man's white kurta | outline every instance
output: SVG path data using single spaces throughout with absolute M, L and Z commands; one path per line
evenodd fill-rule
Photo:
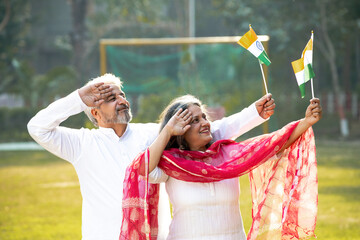
M 122 215 L 121 207 L 123 190 L 123 182 L 126 168 L 133 159 L 150 145 L 157 136 L 159 129 L 159 125 L 154 123 L 143 124 L 129 123 L 123 137 L 118 137 L 112 128 L 86 129 L 74 129 L 58 126 L 66 119 L 83 111 L 86 107 L 79 95 L 77 90 L 66 97 L 55 101 L 32 118 L 28 124 L 29 133 L 40 145 L 53 154 L 70 162 L 74 167 L 78 176 L 83 200 L 82 209 L 82 240 L 117 240 L 119 237 Z M 212 133 L 215 139 L 235 138 L 265 121 L 258 114 L 254 104 L 241 112 L 211 123 Z

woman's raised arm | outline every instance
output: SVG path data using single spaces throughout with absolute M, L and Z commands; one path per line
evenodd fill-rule
M 153 143 L 149 146 L 149 173 L 157 166 L 161 156 L 168 142 L 172 136 L 182 135 L 190 128 L 189 124 L 192 118 L 192 116 L 188 109 L 184 110 L 180 109 L 174 114 L 169 121 L 161 131 L 160 133 Z
M 298 139 L 306 130 L 320 120 L 322 116 L 322 109 L 320 104 L 320 100 L 318 98 L 314 98 L 310 100 L 310 103 L 306 110 L 305 117 L 306 118 L 301 119 L 299 123 L 290 136 L 287 142 L 282 148 L 279 152 L 282 152 Z

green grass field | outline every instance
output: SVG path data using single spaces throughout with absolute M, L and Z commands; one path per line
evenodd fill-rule
M 81 197 L 77 177 L 72 166 L 66 162 L 44 151 L 25 151 L 23 152 L 0 152 L 0 239 L 9 240 L 43 240 L 56 239 L 67 240 L 81 239 Z M 360 142 L 331 142 L 317 141 L 317 148 L 319 185 L 319 207 L 316 234 L 319 239 L 333 240 L 350 239 L 360 239 Z M 246 231 L 251 226 L 251 201 L 247 175 L 240 178 L 241 184 L 241 209 Z

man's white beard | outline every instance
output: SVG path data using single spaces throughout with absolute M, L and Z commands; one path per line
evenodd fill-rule
M 110 124 L 110 123 L 117 124 L 126 124 L 130 122 L 132 118 L 131 110 L 129 108 L 128 110 L 124 110 L 121 112 L 116 111 L 116 115 L 114 117 L 110 118 L 106 118 L 105 123 Z

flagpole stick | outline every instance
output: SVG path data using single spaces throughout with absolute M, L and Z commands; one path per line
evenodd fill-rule
M 314 93 L 313 82 L 313 78 L 311 78 L 311 88 L 312 94 L 312 98 L 314 98 Z
M 311 78 L 311 84 L 312 98 L 314 98 L 314 93 L 313 82 L 313 78 Z M 312 29 L 311 34 L 312 45 L 313 43 L 314 45 L 314 38 L 313 34 L 314 36 L 314 32 Z
M 268 91 L 266 82 L 264 74 L 262 65 L 259 59 L 259 64 L 260 66 L 263 79 L 266 92 L 267 95 L 268 93 Z

